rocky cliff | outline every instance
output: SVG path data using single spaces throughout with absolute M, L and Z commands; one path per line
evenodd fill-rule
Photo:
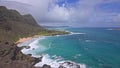
M 40 61 L 40 58 L 33 58 L 29 55 L 23 55 L 20 50 L 22 49 L 20 48 L 18 48 L 14 42 L 20 38 L 21 37 L 25 37 L 29 36 L 34 35 L 43 30 L 43 31 L 45 30 L 47 30 L 37 24 L 33 17 L 30 14 L 26 15 L 22 15 L 18 12 L 16 10 L 12 10 L 5 8 L 7 7 L 1 6 L 0 7 L 0 68 L 34 68 L 34 64 Z
M 42 60 L 40 59 L 42 58 L 34 58 L 30 56 L 32 55 L 23 55 L 20 50 L 22 49 L 20 48 L 18 48 L 16 43 L 15 45 L 15 42 L 20 38 L 25 37 L 29 37 L 35 35 L 52 35 L 63 34 L 67 34 L 67 32 L 62 31 L 48 30 L 44 28 L 37 24 L 33 17 L 29 14 L 25 15 L 21 15 L 18 11 L 10 9 L 5 8 L 7 7 L 1 6 L 0 7 L 0 68 L 34 68 L 34 64 Z M 41 68 L 50 68 L 50 66 L 49 65 L 45 65 Z
M 41 31 L 44 31 L 45 29 L 37 24 L 33 17 L 29 14 L 25 15 L 21 15 L 20 13 L 15 10 L 10 10 L 3 6 L 0 6 L 0 37 L 1 39 L 0 40 L 14 41 L 18 39 L 20 37 L 24 37 L 30 35 L 34 35 Z

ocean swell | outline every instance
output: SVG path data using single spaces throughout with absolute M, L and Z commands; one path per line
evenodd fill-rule
M 51 67 L 52 68 L 86 68 L 85 64 L 81 64 L 70 61 L 64 60 L 60 57 L 56 56 L 57 57 L 54 57 L 58 59 L 51 59 L 49 55 L 47 54 L 45 55 L 43 55 L 42 61 L 36 64 L 35 66 L 38 67 L 43 67 L 44 64 L 50 65 Z
M 39 38 L 34 38 L 30 40 L 23 43 L 18 44 L 18 47 L 27 46 L 21 50 L 23 54 L 27 54 L 25 55 L 30 54 L 32 54 L 32 57 L 38 57 L 36 58 L 41 57 L 42 57 L 41 62 L 37 63 L 36 65 L 35 63 L 35 67 L 43 67 L 45 64 L 48 65 L 52 68 L 86 68 L 86 65 L 84 64 L 75 63 L 75 62 L 69 60 L 65 60 L 60 56 L 55 56 L 57 55 L 51 56 L 48 54 L 41 54 L 43 53 L 44 53 L 45 50 L 49 49 L 49 47 L 45 47 L 44 45 L 40 45 L 39 41 L 45 39 L 45 37 L 41 37 Z M 41 53 L 40 55 L 36 54 L 36 53 L 38 49 L 40 53 L 41 51 Z

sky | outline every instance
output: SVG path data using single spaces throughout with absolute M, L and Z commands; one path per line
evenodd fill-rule
M 58 26 L 66 26 L 83 27 L 120 27 L 120 0 L 0 0 L 0 5 L 4 5 L 10 8 L 13 8 L 18 10 L 22 13 L 31 13 L 33 15 L 37 22 L 43 25 Z M 8 3 L 3 3 L 6 2 Z

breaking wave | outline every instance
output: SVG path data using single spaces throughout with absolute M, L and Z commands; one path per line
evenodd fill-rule
M 22 52 L 22 53 L 27 55 L 28 54 L 32 54 L 32 57 L 38 57 L 36 58 L 41 57 L 42 57 L 41 62 L 40 62 L 36 64 L 35 63 L 35 67 L 43 67 L 43 65 L 46 65 L 44 64 L 51 66 L 51 68 L 86 68 L 86 65 L 84 64 L 76 63 L 72 61 L 68 60 L 64 60 L 61 56 L 55 56 L 57 55 L 51 56 L 48 54 L 42 54 L 38 55 L 37 56 L 36 51 L 39 50 L 39 52 L 43 53 L 42 52 L 44 53 L 45 50 L 49 49 L 49 48 L 51 44 L 50 43 L 48 47 L 43 46 L 45 45 L 40 45 L 39 41 L 45 39 L 45 37 L 41 37 L 39 38 L 34 38 L 30 40 L 23 43 L 18 44 L 18 47 L 26 46 L 21 50 Z M 82 55 L 78 54 L 77 54 L 73 57 L 75 58 Z M 71 33 L 74 34 L 86 34 L 84 33 Z

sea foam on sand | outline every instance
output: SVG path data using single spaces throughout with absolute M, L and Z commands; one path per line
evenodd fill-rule
M 23 42 L 19 44 L 18 43 L 18 47 L 21 47 L 26 46 L 20 51 L 24 54 L 31 54 L 32 51 L 38 48 L 42 49 L 41 50 L 41 51 L 45 49 L 45 47 L 43 46 L 38 46 L 39 39 L 40 40 L 45 39 L 45 37 L 39 37 L 37 38 L 33 38 L 27 41 Z

